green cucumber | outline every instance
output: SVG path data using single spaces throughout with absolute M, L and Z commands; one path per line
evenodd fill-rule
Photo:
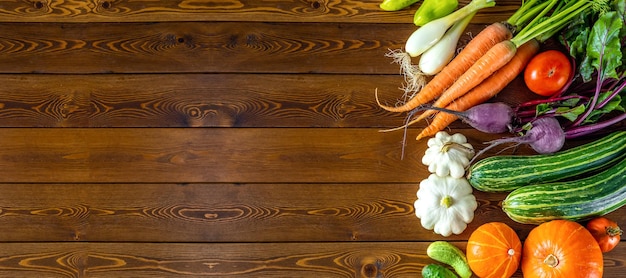
M 565 219 L 575 221 L 584 221 L 597 216 L 605 215 L 626 205 L 626 159 L 622 159 L 619 163 L 594 175 L 588 177 L 565 181 L 546 183 L 522 187 L 511 192 L 502 202 L 502 209 L 514 221 L 526 224 L 538 224 L 557 219 Z
M 458 278 L 458 276 L 453 272 L 447 268 L 441 265 L 435 264 L 430 264 L 425 266 L 422 270 L 422 276 L 425 278 Z
M 469 182 L 476 190 L 487 192 L 508 192 L 527 185 L 563 180 L 608 167 L 616 163 L 626 157 L 626 131 L 617 131 L 591 142 L 566 150 L 551 154 L 527 155 L 509 155 L 493 156 L 483 159 L 472 165 L 468 171 L 467 178 Z
M 457 247 L 448 242 L 444 241 L 435 241 L 430 244 L 427 249 L 427 255 L 434 260 L 443 263 L 450 265 L 456 272 L 460 277 L 464 278 L 468 278 L 472 276 L 472 272 L 469 265 L 467 261 L 466 255 Z

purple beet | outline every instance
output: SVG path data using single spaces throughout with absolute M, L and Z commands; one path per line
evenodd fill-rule
M 565 140 L 565 134 L 558 120 L 553 117 L 542 117 L 544 118 L 539 118 L 533 121 L 531 127 L 523 136 L 506 138 L 499 139 L 488 142 L 489 146 L 488 146 L 475 155 L 473 160 L 483 154 L 488 150 L 496 146 L 507 143 L 513 143 L 516 145 L 527 144 L 538 153 L 543 154 L 555 153 L 563 147 Z
M 434 110 L 455 115 L 463 121 L 475 129 L 487 133 L 501 133 L 509 131 L 510 129 L 514 114 L 513 109 L 507 104 L 499 102 L 493 103 L 485 103 L 477 105 L 465 111 L 458 111 L 436 107 L 422 108 L 425 110 Z

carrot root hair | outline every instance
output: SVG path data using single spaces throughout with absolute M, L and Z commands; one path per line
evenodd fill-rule
M 495 45 L 502 41 L 509 40 L 512 35 L 510 30 L 502 23 L 494 23 L 489 25 L 476 35 L 444 69 L 436 75 L 417 92 L 412 96 L 410 100 L 399 106 L 389 106 L 383 105 L 377 100 L 380 107 L 391 112 L 405 112 L 410 111 L 437 98 L 446 90 L 479 59 Z M 415 70 L 410 62 L 410 55 L 399 51 L 392 51 L 389 55 L 395 58 L 397 63 L 401 64 L 405 68 L 400 71 L 406 75 L 407 85 L 420 75 L 413 74 Z M 417 87 L 407 86 L 407 88 L 412 90 Z M 422 73 L 421 76 L 425 78 Z
M 393 63 L 400 65 L 400 73 L 404 78 L 404 84 L 400 89 L 405 93 L 404 97 L 408 99 L 412 97 L 415 93 L 421 90 L 426 83 L 426 75 L 420 70 L 418 66 L 412 63 L 411 56 L 407 53 L 400 49 L 392 50 L 391 49 L 384 55 L 393 59 Z

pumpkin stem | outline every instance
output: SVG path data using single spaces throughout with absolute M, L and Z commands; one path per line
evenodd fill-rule
M 452 197 L 448 196 L 445 196 L 441 201 L 441 205 L 447 208 L 451 207 L 453 203 L 453 201 Z
M 611 237 L 620 236 L 624 233 L 623 232 L 619 227 L 615 226 L 608 226 L 607 228 L 606 226 L 606 231 L 607 235 Z
M 558 266 L 559 262 L 558 258 L 552 254 L 549 254 L 545 259 L 543 262 L 549 266 L 554 268 L 554 267 Z
M 474 153 L 474 150 L 461 144 L 454 142 L 446 142 L 441 148 L 441 152 L 445 153 L 449 151 L 452 148 L 467 152 L 467 153 L 472 154 Z

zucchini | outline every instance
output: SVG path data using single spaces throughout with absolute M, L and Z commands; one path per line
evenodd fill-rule
M 594 217 L 604 215 L 618 209 L 626 204 L 626 159 L 622 159 L 619 163 L 594 175 L 584 178 L 573 180 L 540 184 L 522 187 L 511 192 L 502 202 L 502 209 L 514 221 L 526 224 L 538 224 L 556 219 L 563 219 L 575 221 L 584 221 Z
M 443 266 L 436 264 L 427 264 L 422 270 L 422 274 L 423 278 L 458 278 L 458 276 L 453 272 L 449 269 Z
M 443 263 L 450 265 L 456 272 L 460 277 L 465 278 L 469 278 L 473 275 L 469 265 L 467 261 L 466 255 L 457 247 L 448 242 L 444 241 L 436 241 L 428 245 L 427 251 L 427 255 L 434 260 Z
M 614 132 L 596 140 L 570 149 L 551 154 L 527 155 L 511 155 L 493 156 L 483 159 L 472 165 L 468 171 L 467 177 L 470 184 L 479 191 L 492 192 L 508 192 L 527 185 L 563 180 L 602 169 L 614 164 L 626 157 L 626 131 Z

